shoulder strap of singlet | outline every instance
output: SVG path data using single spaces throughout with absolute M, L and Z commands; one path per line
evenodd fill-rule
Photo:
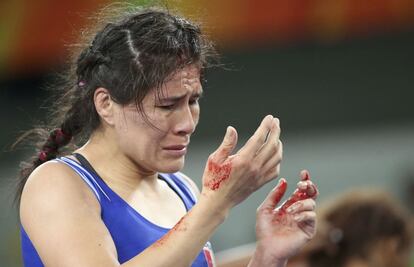
M 197 201 L 196 195 L 190 184 L 183 178 L 181 172 L 176 172 L 178 173 L 165 174 L 161 174 L 164 180 L 165 180 L 174 187 L 175 187 L 175 190 L 181 192 L 181 194 L 185 195 L 187 199 L 188 199 L 192 202 L 191 206 L 195 204 Z
M 67 165 L 73 169 L 91 189 L 97 198 L 100 203 L 102 199 L 102 197 L 104 197 L 110 201 L 111 201 L 107 193 L 103 190 L 101 186 L 94 176 L 85 168 L 82 165 L 75 161 L 69 158 L 65 157 L 59 157 L 61 158 L 56 158 L 55 161 L 61 162 Z
M 198 193 L 196 191 L 193 186 L 187 179 L 189 179 L 190 178 L 185 178 L 183 173 L 179 172 L 176 172 L 174 175 L 179 178 L 179 182 L 183 183 L 185 187 L 188 191 L 190 195 L 192 200 L 195 202 L 197 202 L 197 197 Z

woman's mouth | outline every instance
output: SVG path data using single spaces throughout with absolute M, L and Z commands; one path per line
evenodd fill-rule
M 164 147 L 163 150 L 167 152 L 169 155 L 179 157 L 185 155 L 187 151 L 187 145 L 172 145 L 170 146 Z

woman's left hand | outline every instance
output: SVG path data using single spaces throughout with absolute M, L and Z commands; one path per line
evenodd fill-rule
M 281 199 L 286 191 L 287 185 L 286 180 L 282 178 L 274 189 L 269 194 L 257 211 L 256 225 L 257 247 L 249 266 L 267 266 L 271 264 L 274 266 L 284 266 L 289 258 L 294 255 L 315 235 L 316 229 L 316 225 L 315 200 L 318 194 L 317 187 L 311 182 L 307 171 L 301 171 L 301 180 L 298 184 L 296 189 L 289 199 L 280 206 L 276 208 Z

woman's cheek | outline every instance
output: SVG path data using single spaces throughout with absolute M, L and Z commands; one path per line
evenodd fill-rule
M 195 126 L 197 126 L 199 121 L 200 113 L 200 108 L 198 104 L 197 104 L 193 111 L 193 119 Z

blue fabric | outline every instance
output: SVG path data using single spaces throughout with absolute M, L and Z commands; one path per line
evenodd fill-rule
M 62 157 L 55 160 L 66 164 L 76 171 L 94 193 L 100 203 L 101 209 L 101 218 L 108 229 L 116 246 L 119 262 L 124 263 L 144 250 L 167 233 L 170 229 L 161 227 L 150 222 L 142 216 L 110 188 L 98 175 L 84 167 L 75 161 L 65 157 Z M 188 212 L 196 201 L 195 197 L 188 184 L 181 178 L 179 173 L 173 174 L 160 174 L 160 178 L 164 180 L 178 195 L 182 200 Z M 34 246 L 21 225 L 21 236 L 23 261 L 26 267 L 37 267 L 44 266 Z M 208 267 L 209 265 L 205 256 L 211 246 L 208 242 L 203 250 L 199 254 L 193 263 L 191 267 Z

